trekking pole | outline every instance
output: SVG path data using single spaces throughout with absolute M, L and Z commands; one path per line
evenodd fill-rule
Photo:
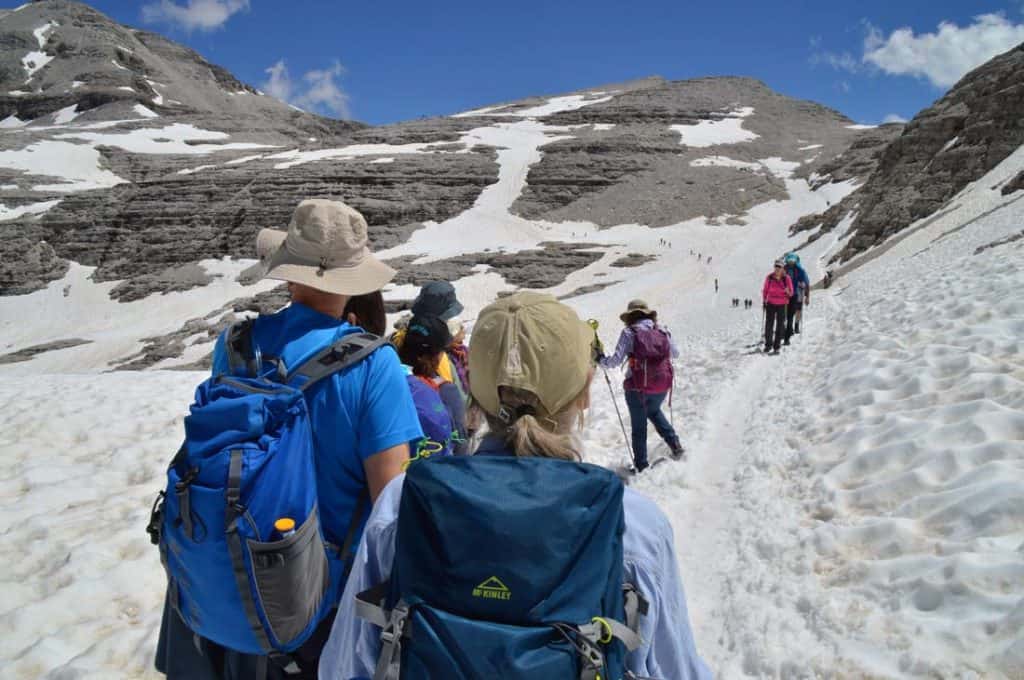
M 759 344 L 764 341 L 767 336 L 767 327 L 766 325 L 767 321 L 766 317 L 767 313 L 767 304 L 763 302 L 762 309 L 763 313 L 762 318 L 762 324 L 760 337 L 758 343 Z
M 603 373 L 617 414 L 623 436 L 626 449 L 629 455 L 628 461 L 632 466 L 633 462 L 633 458 L 632 451 L 626 431 L 623 420 L 611 382 L 606 369 L 602 369 Z

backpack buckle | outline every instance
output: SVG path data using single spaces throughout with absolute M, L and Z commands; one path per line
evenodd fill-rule
M 161 490 L 155 499 L 151 509 L 150 518 L 146 528 L 147 533 L 153 545 L 159 545 L 161 540 L 162 530 L 163 513 L 164 499 L 166 495 L 165 491 Z

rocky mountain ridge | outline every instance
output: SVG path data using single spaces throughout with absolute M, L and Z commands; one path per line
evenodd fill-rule
M 377 127 L 318 118 L 260 94 L 190 51 L 156 35 L 116 24 L 94 10 L 71 0 L 43 0 L 0 16 L 0 63 L 8 92 L 0 101 L 7 113 L 0 131 L 0 295 L 21 295 L 85 275 L 102 296 L 132 308 L 150 296 L 209 289 L 231 291 L 222 298 L 198 296 L 202 305 L 145 334 L 146 341 L 109 364 L 137 369 L 195 352 L 242 312 L 281 305 L 284 297 L 236 277 L 246 263 L 225 263 L 224 258 L 253 258 L 254 234 L 262 227 L 284 228 L 297 201 L 312 196 L 344 199 L 368 217 L 372 245 L 400 271 L 386 295 L 392 312 L 407 306 L 417 285 L 434 277 L 462 281 L 489 275 L 494 296 L 519 288 L 550 290 L 569 298 L 617 284 L 625 267 L 649 268 L 667 255 L 600 232 L 630 226 L 740 230 L 757 227 L 758 206 L 787 204 L 796 190 L 810 206 L 808 183 L 830 197 L 843 195 L 872 172 L 880 149 L 900 128 L 866 129 L 827 107 L 777 94 L 759 81 L 735 76 L 675 81 L 652 78 L 496 105 L 460 114 Z M 91 339 L 56 331 L 53 335 L 9 346 L 10 351 L 76 351 L 66 342 Z M 456 231 L 466 242 L 423 236 Z M 60 284 L 71 305 L 79 289 Z
M 935 214 L 968 184 L 982 177 L 1024 144 L 1024 43 L 966 74 L 950 91 L 904 126 L 899 134 L 877 152 L 875 168 L 864 185 L 824 213 L 806 216 L 793 226 L 794 232 L 809 231 L 811 243 L 848 220 L 849 226 L 840 237 L 850 239 L 834 259 L 841 262 L 882 243 L 917 221 Z M 1024 180 L 1019 176 L 1002 188 L 1004 195 L 1024 187 Z

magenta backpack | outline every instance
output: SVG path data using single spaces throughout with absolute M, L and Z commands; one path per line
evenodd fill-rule
M 668 335 L 665 331 L 656 325 L 650 328 L 640 325 L 630 326 L 634 336 L 633 349 L 630 358 L 631 373 L 624 386 L 628 390 L 638 390 L 648 394 L 659 394 L 669 391 L 673 382 L 673 372 L 671 362 L 671 347 Z

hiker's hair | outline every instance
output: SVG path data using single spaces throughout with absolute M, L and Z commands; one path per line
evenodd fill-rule
M 370 293 L 349 297 L 341 318 L 346 319 L 348 314 L 352 313 L 356 316 L 358 323 L 364 330 L 382 337 L 386 332 L 387 328 L 385 307 L 381 291 L 374 291 Z
M 589 405 L 589 394 L 593 372 L 591 372 L 583 389 L 575 398 L 558 413 L 550 416 L 543 416 L 527 413 L 519 416 L 510 426 L 493 414 L 485 413 L 489 430 L 504 441 L 517 457 L 544 457 L 578 462 L 582 460 L 579 432 L 583 429 L 584 421 L 583 417 L 584 411 Z M 502 404 L 509 408 L 527 407 L 539 411 L 543 410 L 539 398 L 531 392 L 509 387 L 499 387 L 499 394 Z
M 397 352 L 402 363 L 411 367 L 414 375 L 430 378 L 435 377 L 438 373 L 441 357 L 444 351 L 440 350 L 435 352 L 427 351 L 422 347 L 413 342 L 409 342 L 408 333 Z

